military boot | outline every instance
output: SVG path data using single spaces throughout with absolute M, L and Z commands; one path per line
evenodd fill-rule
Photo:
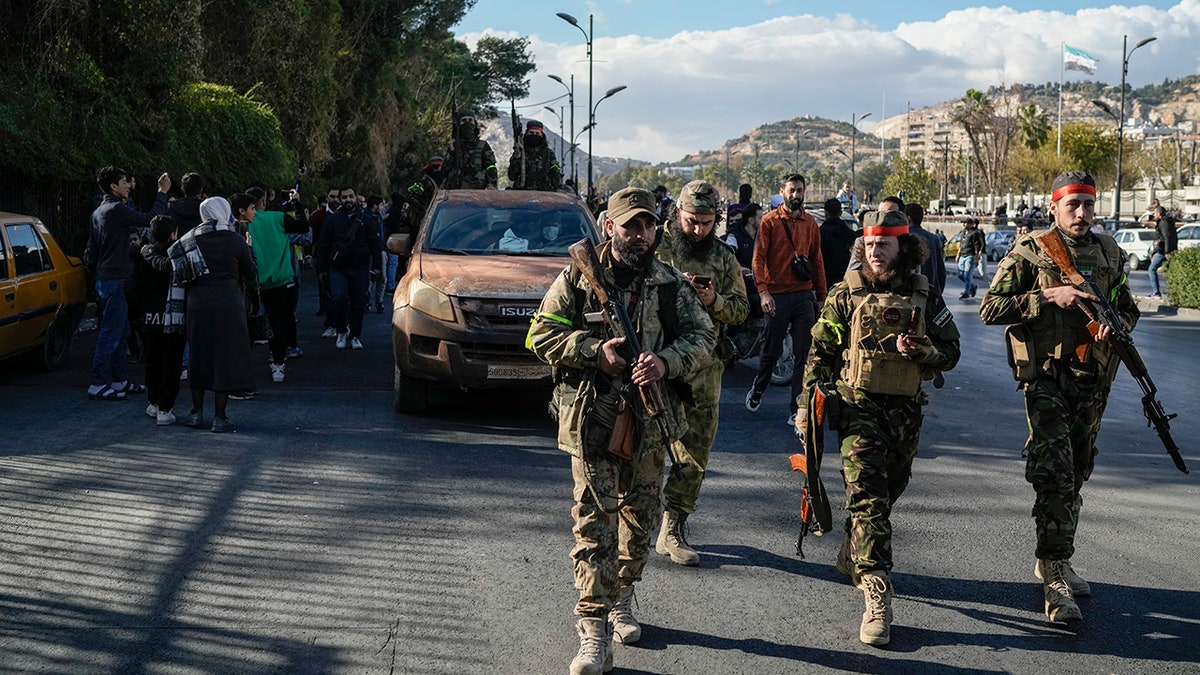
M 580 640 L 580 649 L 570 665 L 570 675 L 599 675 L 613 670 L 612 635 L 611 629 L 606 619 L 597 617 L 583 617 L 578 620 L 577 629 Z
M 1082 614 L 1072 595 L 1071 589 L 1065 577 L 1064 569 L 1067 565 L 1067 561 L 1039 559 L 1037 563 L 1037 576 L 1043 580 L 1043 585 L 1045 601 L 1045 612 L 1049 621 L 1057 623 L 1078 621 L 1082 619 Z
M 617 601 L 610 611 L 608 619 L 612 628 L 613 638 L 616 642 L 623 644 L 631 644 L 637 642 L 641 635 L 641 626 L 633 614 L 634 588 L 631 584 L 620 588 Z
M 884 646 L 890 643 L 890 625 L 892 621 L 892 610 L 891 603 L 893 591 L 888 572 L 875 570 L 862 574 L 859 586 L 864 591 L 865 609 L 860 627 L 860 641 L 868 645 Z
M 837 570 L 849 578 L 850 582 L 856 587 L 860 587 L 860 579 L 850 553 L 850 539 L 848 534 L 844 539 L 841 547 L 837 556 L 835 565 Z
M 1071 591 L 1073 597 L 1086 597 L 1091 595 L 1090 585 L 1075 572 L 1071 566 L 1069 560 L 1064 562 L 1063 575 Z M 1035 562 L 1035 575 L 1037 579 L 1044 580 L 1041 571 L 1041 565 Z
M 664 512 L 660 531 L 656 544 L 656 551 L 662 555 L 669 555 L 674 563 L 683 565 L 694 566 L 700 563 L 700 554 L 689 546 L 685 538 L 684 529 L 687 517 L 686 513 L 668 510 Z

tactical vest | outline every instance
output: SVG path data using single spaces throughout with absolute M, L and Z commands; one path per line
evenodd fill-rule
M 448 186 L 453 189 L 485 189 L 488 184 L 487 166 L 484 165 L 484 150 L 486 142 L 480 139 L 473 141 L 464 141 L 453 148 L 448 163 L 451 167 Z M 467 146 L 458 159 L 454 157 L 462 146 Z
M 928 280 L 917 274 L 912 275 L 913 291 L 909 297 L 890 291 L 870 291 L 860 270 L 851 270 L 846 273 L 845 279 L 855 305 L 850 320 L 850 340 L 843 357 L 842 381 L 852 387 L 868 393 L 913 396 L 919 392 L 923 373 L 922 365 L 910 360 L 898 352 L 895 341 L 899 334 L 906 333 L 916 336 L 924 336 L 926 328 L 925 312 L 928 302 Z
M 1107 362 L 1108 343 L 1094 343 L 1086 327 L 1090 320 L 1084 312 L 1077 310 L 1064 310 L 1049 302 L 1041 307 L 1038 316 L 1028 324 L 1029 351 L 1036 364 L 1048 358 L 1074 360 L 1076 347 L 1082 344 L 1090 344 L 1092 353 Z M 1078 271 L 1085 277 L 1095 282 L 1099 289 L 1111 300 L 1112 292 L 1123 276 L 1121 252 L 1115 241 L 1108 235 L 1092 234 L 1092 243 L 1086 245 L 1066 246 Z M 1034 291 L 1069 285 L 1062 272 L 1039 248 L 1035 252 L 1024 246 L 1019 245 L 1014 248 L 1014 252 L 1035 264 L 1039 270 Z M 1030 234 L 1034 241 L 1053 232 L 1052 228 Z

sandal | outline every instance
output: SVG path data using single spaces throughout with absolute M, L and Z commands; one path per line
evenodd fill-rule
M 142 384 L 133 383 L 132 381 L 126 381 L 124 387 L 116 391 L 126 394 L 140 394 L 146 392 L 146 387 Z
M 123 401 L 127 399 L 127 395 L 124 391 L 113 389 L 111 386 L 107 385 L 96 393 L 88 393 L 89 400 L 114 401 Z

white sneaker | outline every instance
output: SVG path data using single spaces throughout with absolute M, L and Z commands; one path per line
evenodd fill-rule
M 795 426 L 797 414 L 793 412 L 787 420 L 787 426 L 794 428 Z
M 181 381 L 187 380 L 189 375 L 187 366 L 186 368 L 185 366 L 181 371 L 180 378 Z
M 351 348 L 355 350 L 359 350 L 363 349 L 363 345 L 361 340 L 357 337 L 351 339 Z
M 337 349 L 346 349 L 348 342 L 348 333 L 342 332 L 338 332 L 336 335 L 336 343 L 335 345 Z
M 332 327 L 328 327 L 321 335 L 322 338 L 327 338 L 336 337 L 337 333 L 336 329 Z
M 272 381 L 276 383 L 281 383 L 285 381 L 285 364 L 278 364 L 270 363 L 269 365 L 272 377 Z
M 149 404 L 145 411 L 147 416 L 153 418 L 157 416 L 159 412 L 157 405 L 153 404 Z
M 170 409 L 166 411 L 159 411 L 156 416 L 156 422 L 157 426 L 168 426 L 174 424 L 177 418 Z

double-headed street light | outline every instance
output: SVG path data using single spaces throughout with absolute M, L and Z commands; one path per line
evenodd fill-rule
M 851 172 L 851 183 L 852 189 L 857 189 L 855 168 L 856 156 L 856 146 L 857 124 L 873 114 L 869 112 L 859 116 L 852 114 L 852 143 L 850 156 Z
M 800 138 L 810 136 L 811 130 L 798 131 L 795 137 L 795 145 L 793 161 L 792 162 L 794 171 L 798 170 L 799 162 L 798 158 L 800 142 Z
M 584 36 L 586 41 L 589 74 L 588 93 L 588 107 L 589 111 L 593 110 L 593 87 L 594 81 L 593 68 L 594 64 L 593 55 L 593 45 L 594 23 L 593 15 L 589 14 L 589 29 L 585 32 L 577 20 L 569 14 L 562 12 L 555 14 L 560 18 L 579 29 Z M 594 125 L 594 119 L 589 118 L 587 129 L 589 130 L 588 139 L 588 186 L 589 192 L 592 185 L 592 136 L 590 128 Z
M 575 135 L 575 129 L 574 112 L 575 108 L 574 97 L 574 75 L 570 75 L 570 83 L 569 87 L 558 75 L 549 74 L 548 77 L 567 88 L 569 100 L 570 114 L 570 135 L 573 139 Z M 571 147 L 571 157 L 570 161 L 573 171 L 571 178 L 577 192 L 578 190 L 577 177 L 574 172 L 575 163 L 575 146 L 573 143 Z
M 1133 52 L 1139 48 L 1156 40 L 1154 36 L 1142 39 L 1136 43 L 1133 49 L 1128 49 L 1128 38 L 1126 34 L 1123 38 L 1123 48 L 1122 69 L 1120 91 L 1120 103 L 1118 125 L 1118 150 L 1116 187 L 1114 201 L 1114 210 L 1116 218 L 1119 224 L 1120 218 L 1123 148 L 1123 134 L 1125 118 L 1125 90 L 1129 59 Z

